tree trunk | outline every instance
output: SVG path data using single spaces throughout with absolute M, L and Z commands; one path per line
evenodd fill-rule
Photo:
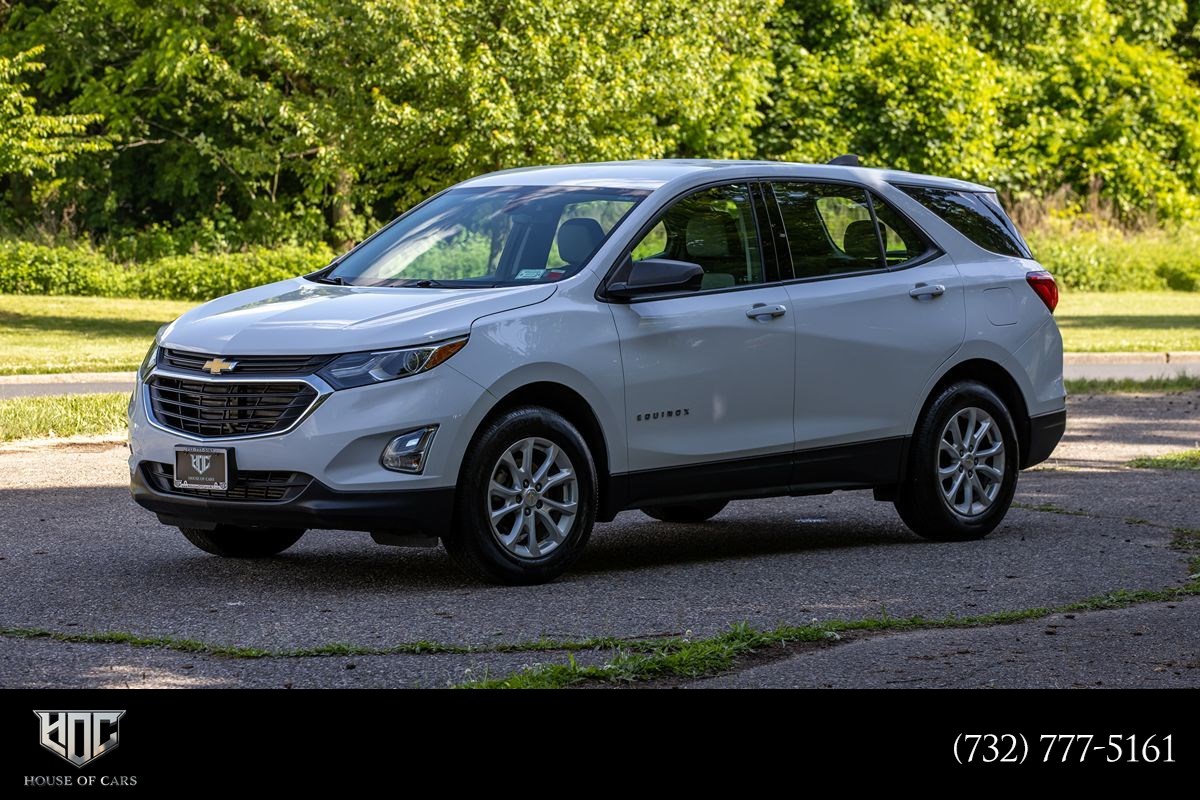
M 353 186 L 353 176 L 349 170 L 343 168 L 337 172 L 333 189 L 334 194 L 330 211 L 330 219 L 335 246 L 342 251 L 349 250 L 355 243 L 353 219 L 354 212 L 351 197 L 351 193 Z

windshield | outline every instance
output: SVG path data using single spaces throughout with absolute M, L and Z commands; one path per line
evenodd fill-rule
M 454 189 L 444 192 L 395 221 L 348 254 L 318 280 L 364 286 L 452 286 L 457 287 L 515 285 L 558 281 L 577 273 L 615 227 L 649 192 L 637 190 L 568 187 L 519 186 Z

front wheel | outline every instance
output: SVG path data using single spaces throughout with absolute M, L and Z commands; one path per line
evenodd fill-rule
M 291 529 L 266 529 L 246 528 L 229 525 L 218 525 L 213 529 L 179 528 L 186 539 L 201 550 L 217 556 L 239 558 L 262 558 L 275 555 L 289 548 L 299 540 L 306 531 Z
M 598 482 L 593 459 L 584 438 L 568 420 L 553 410 L 526 405 L 504 413 L 484 427 L 465 458 L 461 472 L 453 530 L 442 541 L 450 555 L 466 573 L 486 581 L 509 584 L 532 584 L 548 582 L 564 572 L 580 555 L 592 531 L 597 505 Z
M 961 381 L 947 387 L 935 398 L 918 423 L 911 445 L 908 469 L 894 504 L 908 528 L 923 538 L 940 541 L 962 541 L 982 538 L 992 531 L 1004 518 L 1014 496 L 1019 462 L 1018 442 L 1011 416 L 1003 401 L 989 388 L 977 381 Z

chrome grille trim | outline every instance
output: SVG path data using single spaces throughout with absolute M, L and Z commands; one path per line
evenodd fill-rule
M 140 387 L 143 408 L 149 422 L 153 427 L 180 438 L 207 443 L 226 441 L 234 442 L 282 435 L 292 431 L 313 413 L 333 392 L 332 388 L 317 376 L 287 377 L 259 377 L 250 379 L 242 376 L 209 376 L 156 368 L 147 377 Z M 211 385 L 237 386 L 271 384 L 305 384 L 314 393 L 306 407 L 301 408 L 296 416 L 284 427 L 267 431 L 224 435 L 202 435 L 173 427 L 164 420 L 159 419 L 152 390 L 154 379 L 160 378 Z M 163 416 L 172 416 L 168 411 Z
M 161 348 L 157 363 L 166 369 L 190 373 L 209 374 L 203 368 L 203 364 L 210 360 L 219 358 L 237 365 L 227 374 L 242 376 L 256 375 L 309 375 L 318 371 L 334 359 L 336 355 L 288 355 L 280 356 L 258 355 L 220 355 L 168 348 Z

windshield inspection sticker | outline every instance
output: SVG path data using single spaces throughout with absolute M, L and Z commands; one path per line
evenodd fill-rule
M 544 271 L 543 269 L 522 269 L 515 276 L 515 280 L 525 280 L 538 279 L 542 278 Z

